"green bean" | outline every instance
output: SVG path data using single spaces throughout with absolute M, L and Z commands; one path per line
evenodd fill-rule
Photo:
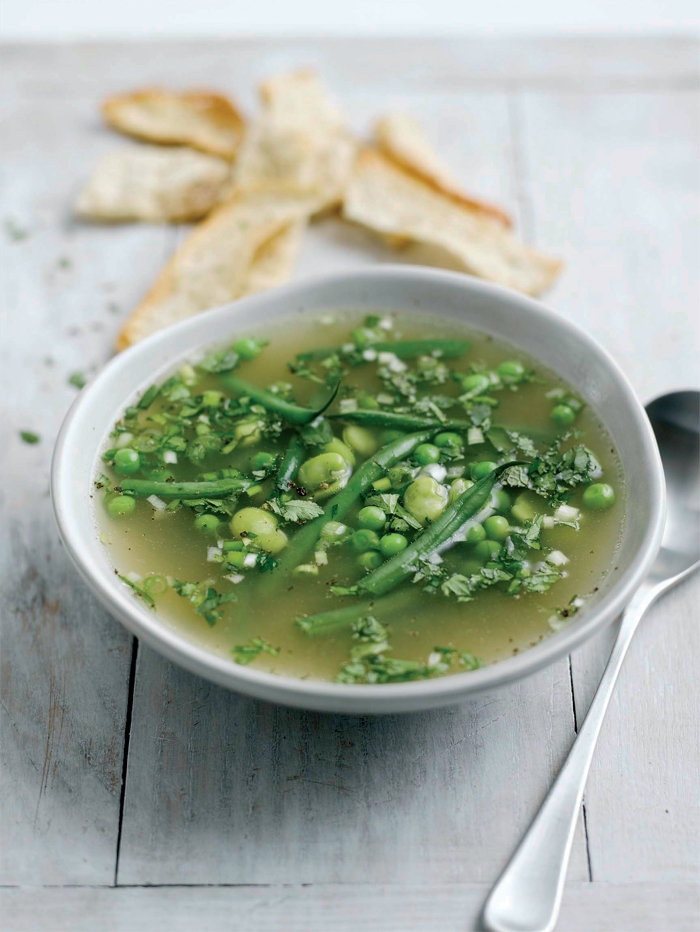
M 471 344 L 467 341 L 444 339 L 429 339 L 425 340 L 402 341 L 371 343 L 361 349 L 371 349 L 380 352 L 391 352 L 401 359 L 409 359 L 424 355 L 439 354 L 440 358 L 459 358 L 469 350 Z M 322 360 L 341 351 L 339 347 L 325 347 L 298 354 L 296 358 L 301 361 L 315 361 Z
M 325 504 L 324 514 L 308 523 L 296 533 L 283 555 L 281 562 L 292 568 L 302 562 L 315 545 L 324 525 L 330 521 L 341 520 L 360 497 L 390 466 L 408 456 L 418 444 L 430 438 L 432 431 L 424 431 L 404 436 L 382 447 L 373 458 L 366 460 L 349 481 L 345 488 L 339 492 Z
M 336 397 L 340 382 L 335 388 L 329 399 L 320 410 L 312 410 L 287 401 L 277 394 L 258 387 L 244 380 L 232 375 L 227 375 L 221 379 L 225 387 L 239 396 L 249 397 L 255 402 L 263 406 L 266 410 L 277 414 L 290 423 L 301 425 L 311 422 L 330 406 Z
M 478 481 L 465 492 L 419 537 L 407 548 L 386 562 L 376 570 L 358 582 L 356 587 L 358 594 L 377 596 L 387 593 L 413 573 L 421 560 L 428 557 L 449 540 L 472 517 L 480 511 L 489 501 L 494 484 L 501 474 L 511 466 L 523 464 L 519 461 L 514 461 L 497 467 L 487 476 Z
M 470 421 L 462 420 L 450 420 L 443 423 L 437 419 L 378 410 L 358 410 L 358 411 L 329 415 L 330 420 L 337 419 L 368 426 L 378 426 L 401 430 L 430 430 L 434 432 L 448 430 L 459 430 L 464 431 L 473 425 Z
M 281 493 L 289 491 L 290 486 L 305 455 L 305 446 L 300 436 L 296 433 L 292 438 L 282 459 L 275 480 L 275 494 L 278 498 Z
M 122 491 L 139 496 L 146 496 L 155 495 L 161 498 L 182 499 L 213 498 L 220 498 L 244 490 L 250 486 L 250 481 L 239 478 L 230 478 L 212 481 L 163 482 L 144 479 L 133 479 L 125 478 L 119 480 L 119 487 Z
M 342 608 L 332 610 L 296 620 L 294 624 L 309 636 L 324 635 L 330 633 L 339 628 L 347 628 L 364 617 L 371 611 L 372 602 L 358 603 Z

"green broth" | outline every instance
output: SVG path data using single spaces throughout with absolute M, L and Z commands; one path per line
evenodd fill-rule
M 465 389 L 453 376 L 494 369 L 506 360 L 517 360 L 535 377 L 518 385 L 483 392 L 499 403 L 491 410 L 494 424 L 516 428 L 535 439 L 539 453 L 566 429 L 578 431 L 561 449 L 585 443 L 602 466 L 603 480 L 615 489 L 615 504 L 600 511 L 583 505 L 584 482 L 573 489 L 567 504 L 580 510 L 580 530 L 561 525 L 542 529 L 539 538 L 543 550 L 529 554 L 529 564 L 538 567 L 552 550 L 566 555 L 563 575 L 544 592 L 507 593 L 508 581 L 475 593 L 472 601 L 461 602 L 440 590 L 426 595 L 426 578 L 414 583 L 410 578 L 374 604 L 371 612 L 388 630 L 390 649 L 385 656 L 425 664 L 438 646 L 467 652 L 487 665 L 536 645 L 568 620 L 570 602 L 577 597 L 584 603 L 612 570 L 624 520 L 625 491 L 619 463 L 610 439 L 595 411 L 585 403 L 570 426 L 554 423 L 551 409 L 574 393 L 555 375 L 511 345 L 441 318 L 392 312 L 385 340 L 468 340 L 472 347 L 461 357 L 441 360 L 450 370 L 447 382 L 419 386 L 418 395 L 458 397 Z M 117 572 L 143 585 L 141 578 L 157 574 L 176 580 L 205 584 L 233 600 L 213 608 L 219 616 L 208 620 L 170 586 L 156 585 L 153 596 L 159 616 L 189 639 L 235 663 L 233 648 L 259 637 L 279 652 L 261 652 L 251 660 L 253 667 L 284 675 L 333 681 L 359 642 L 348 627 L 310 638 L 294 621 L 366 600 L 332 591 L 334 586 L 350 587 L 366 576 L 351 542 L 329 548 L 316 574 L 297 575 L 284 563 L 285 549 L 277 554 L 282 566 L 263 573 L 256 567 L 233 568 L 207 558 L 220 541 L 235 538 L 224 514 L 217 532 L 208 537 L 194 527 L 195 511 L 187 506 L 175 511 L 157 511 L 145 497 L 138 495 L 133 512 L 114 517 L 105 506 L 117 494 L 108 490 L 129 482 L 114 472 L 112 455 L 98 470 L 106 476 L 95 499 L 99 528 Z M 254 359 L 240 360 L 232 373 L 207 373 L 195 366 L 198 381 L 188 389 L 194 398 L 205 392 L 226 392 L 226 377 L 231 374 L 261 389 L 280 382 L 290 383 L 294 404 L 317 410 L 330 398 L 333 378 L 325 385 L 291 373 L 287 362 L 316 348 L 349 345 L 351 331 L 363 325 L 364 315 L 346 310 L 326 315 L 302 314 L 253 335 L 270 342 Z M 296 428 L 285 427 L 281 435 L 267 434 L 248 446 L 240 444 L 226 454 L 212 450 L 197 463 L 178 452 L 177 463 L 162 463 L 162 452 L 140 454 L 141 468 L 132 478 L 145 478 L 156 466 L 169 472 L 177 482 L 194 481 L 223 469 L 234 469 L 261 488 L 256 494 L 240 493 L 235 508 L 259 507 L 274 495 L 274 476 L 260 479 L 261 450 L 282 457 Z M 380 409 L 389 410 L 387 384 L 377 377 L 378 361 L 374 359 L 348 369 L 328 415 L 348 410 L 347 396 L 381 400 Z M 139 431 L 145 426 L 157 436 L 168 424 L 167 416 L 188 400 L 172 402 L 161 395 L 138 413 Z M 442 554 L 443 580 L 474 565 L 474 546 L 459 542 Z M 465 447 L 465 456 L 444 463 L 453 472 L 473 461 L 502 462 L 505 457 L 488 442 Z M 358 511 L 367 504 L 360 498 L 343 519 L 345 526 L 358 530 Z M 446 419 L 471 417 L 463 404 L 443 409 Z M 334 433 L 340 439 L 351 421 L 330 417 Z M 555 508 L 530 492 L 540 506 L 537 512 L 551 517 Z M 279 523 L 293 545 L 298 525 Z M 386 439 L 381 427 L 368 427 L 378 446 Z M 306 364 L 321 378 L 327 370 L 314 359 Z M 313 491 L 301 496 L 290 490 L 292 501 L 314 501 Z M 355 450 L 355 473 L 368 457 Z M 197 413 L 187 435 L 192 441 L 196 424 L 204 424 Z M 504 512 L 511 526 L 524 526 L 508 510 Z M 524 490 L 508 488 L 511 504 Z M 446 673 L 464 670 L 455 658 Z M 123 443 L 116 435 L 106 444 L 113 449 Z M 302 561 L 313 566 L 315 548 Z M 409 528 L 404 534 L 409 540 L 421 533 Z M 309 447 L 305 460 L 322 451 Z M 405 360 L 411 372 L 417 360 Z

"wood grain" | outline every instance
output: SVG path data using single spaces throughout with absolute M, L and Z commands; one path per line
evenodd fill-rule
M 228 693 L 170 665 L 151 650 L 139 650 L 118 883 L 123 884 L 397 882 L 477 881 L 494 879 L 544 793 L 573 735 L 568 666 L 565 660 L 521 684 L 469 705 L 414 716 L 352 717 L 313 714 L 266 705 Z M 585 844 L 579 831 L 571 871 L 571 879 L 587 879 Z
M 352 932 L 365 928 L 377 932 L 460 932 L 478 927 L 479 913 L 488 892 L 488 885 L 474 884 L 367 885 L 337 884 L 320 886 L 169 888 L 154 888 L 9 890 L 0 892 L 4 932 L 132 932 L 142 928 L 154 932 L 250 932 L 251 928 L 259 932 Z M 697 889 L 693 884 L 633 884 L 573 883 L 566 886 L 558 930 L 567 932 L 696 932 L 700 916 Z
M 698 384 L 700 280 L 697 259 L 700 249 L 697 209 L 700 198 L 698 171 L 700 116 L 694 94 L 684 93 L 591 96 L 525 94 L 519 99 L 523 143 L 536 233 L 561 243 L 570 267 L 551 299 L 560 312 L 587 328 L 616 358 L 643 400 L 674 389 Z M 593 881 L 690 880 L 700 875 L 697 738 L 700 707 L 697 690 L 687 687 L 697 676 L 699 580 L 691 579 L 652 608 L 634 639 L 606 720 L 585 797 Z M 610 651 L 612 634 L 608 631 L 572 656 L 577 716 L 582 721 Z
M 67 104 L 59 114 L 50 103 L 6 103 L 2 112 L 3 157 L 1 302 L 8 325 L 3 327 L 1 362 L 4 442 L 0 445 L 3 604 L 2 645 L 2 746 L 4 781 L 0 800 L 3 845 L 0 877 L 3 883 L 112 883 L 114 878 L 131 639 L 84 589 L 60 544 L 47 491 L 50 456 L 58 427 L 77 391 L 66 383 L 70 373 L 80 369 L 88 374 L 105 361 L 118 315 L 109 308 L 131 301 L 144 273 L 161 262 L 166 241 L 161 229 L 104 229 L 74 226 L 67 213 L 75 185 L 93 162 L 103 141 L 91 138 L 92 107 Z M 30 447 L 19 440 L 21 429 L 41 434 L 41 443 Z

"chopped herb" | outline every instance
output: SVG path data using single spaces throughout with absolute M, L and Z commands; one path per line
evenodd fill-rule
M 271 499 L 268 503 L 271 509 L 285 521 L 301 524 L 311 520 L 325 513 L 323 508 L 314 502 L 309 500 L 292 500 L 286 503 Z
M 19 224 L 11 218 L 7 218 L 4 222 L 6 232 L 10 240 L 15 242 L 23 240 L 29 236 L 28 231 L 19 226 Z
M 174 580 L 173 585 L 174 590 L 181 596 L 188 599 L 194 606 L 196 612 L 204 617 L 209 626 L 213 626 L 221 618 L 223 613 L 220 606 L 237 599 L 233 592 L 220 594 L 212 587 L 204 583 L 197 583 Z
M 80 371 L 76 371 L 69 376 L 68 381 L 69 384 L 81 390 L 86 384 L 86 379 L 84 374 Z
M 20 431 L 19 434 L 21 438 L 25 443 L 33 445 L 33 444 L 37 444 L 41 441 L 41 437 L 37 434 L 30 431 Z
M 257 658 L 262 652 L 267 653 L 273 656 L 279 654 L 279 649 L 272 647 L 264 638 L 256 637 L 250 639 L 248 643 L 244 645 L 237 645 L 232 648 L 235 658 L 235 662 L 242 665 L 247 665 Z

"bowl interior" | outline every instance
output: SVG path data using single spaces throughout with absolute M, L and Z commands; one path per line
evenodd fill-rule
M 427 708 L 456 701 L 468 694 L 493 688 L 546 665 L 573 648 L 620 612 L 657 552 L 663 522 L 664 488 L 659 456 L 649 423 L 629 384 L 609 356 L 587 336 L 533 300 L 462 275 L 427 269 L 387 267 L 295 284 L 216 309 L 157 334 L 115 358 L 75 402 L 62 429 L 54 456 L 52 491 L 55 511 L 64 541 L 79 570 L 104 604 L 140 637 L 174 661 L 221 684 L 265 699 L 322 710 L 357 712 L 389 712 Z M 625 475 L 628 493 L 634 489 L 634 507 L 627 510 L 626 524 L 614 571 L 570 626 L 525 653 L 479 671 L 416 683 L 357 687 L 295 680 L 256 671 L 224 660 L 195 645 L 135 600 L 117 579 L 104 549 L 99 545 L 89 495 L 99 453 L 108 431 L 131 399 L 199 347 L 271 325 L 274 320 L 291 314 L 337 308 L 415 310 L 453 318 L 517 345 L 564 378 L 599 412 L 615 443 Z

